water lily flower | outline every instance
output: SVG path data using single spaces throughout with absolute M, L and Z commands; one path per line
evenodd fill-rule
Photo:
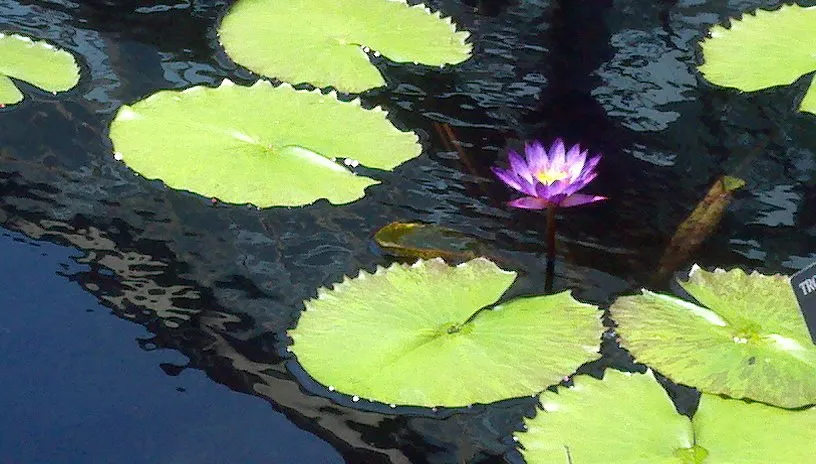
M 552 207 L 569 207 L 582 205 L 606 199 L 606 197 L 578 193 L 597 176 L 595 170 L 601 158 L 600 154 L 587 159 L 588 150 L 582 151 L 578 143 L 567 150 L 561 139 L 556 139 L 548 153 L 539 141 L 534 141 L 525 145 L 525 159 L 511 149 L 508 154 L 510 169 L 491 168 L 496 176 L 510 187 L 526 195 L 510 202 L 510 206 L 527 209 L 546 209 Z

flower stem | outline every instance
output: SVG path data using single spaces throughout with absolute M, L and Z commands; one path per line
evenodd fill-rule
M 547 293 L 551 292 L 554 278 L 554 268 L 556 252 L 555 243 L 556 245 L 556 212 L 557 206 L 551 204 L 547 209 L 547 246 L 545 284 L 545 292 Z

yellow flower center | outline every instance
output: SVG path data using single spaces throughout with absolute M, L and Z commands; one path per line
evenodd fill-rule
M 570 175 L 564 171 L 543 170 L 536 173 L 535 176 L 539 181 L 546 185 L 549 185 L 557 181 L 567 178 Z

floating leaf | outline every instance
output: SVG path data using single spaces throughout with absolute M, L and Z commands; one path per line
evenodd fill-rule
M 702 42 L 704 63 L 699 69 L 706 79 L 717 85 L 736 88 L 745 91 L 753 91 L 775 86 L 791 84 L 803 75 L 816 70 L 816 26 L 816 8 L 793 5 L 785 5 L 774 11 L 760 10 L 744 15 L 742 19 L 732 19 L 730 29 L 717 25 L 711 28 L 709 37 Z M 800 110 L 816 114 L 816 86 L 812 83 L 800 105 Z
M 68 90 L 76 85 L 79 80 L 79 68 L 73 56 L 68 52 L 57 49 L 45 41 L 34 41 L 30 38 L 18 35 L 7 35 L 0 32 L 0 106 L 17 103 L 23 100 L 23 95 L 15 85 L 10 78 L 22 80 L 46 91 L 54 93 Z
M 289 332 L 293 342 L 291 349 L 307 372 L 319 382 L 343 393 L 392 404 L 431 406 L 460 406 L 534 394 L 555 383 L 584 363 L 598 358 L 599 339 L 603 330 L 596 307 L 573 300 L 568 292 L 547 296 L 519 298 L 476 313 L 481 308 L 494 303 L 515 279 L 515 273 L 504 271 L 483 257 L 452 267 L 440 259 L 380 268 L 373 274 L 362 272 L 354 279 L 347 279 L 330 289 L 319 289 L 317 298 L 306 302 L 297 327 Z
M 452 260 L 472 259 L 480 255 L 481 245 L 476 238 L 467 235 L 455 230 L 431 224 L 392 222 L 378 230 L 374 235 L 374 239 L 378 245 L 391 255 L 406 258 L 417 258 L 428 259 L 436 257 Z
M 649 371 L 645 374 L 631 374 L 607 369 L 603 381 L 587 376 L 574 376 L 574 387 L 558 389 L 558 393 L 547 391 L 541 395 L 541 408 L 533 419 L 526 419 L 527 431 L 516 436 L 524 447 L 521 451 L 529 464 L 546 463 L 570 463 L 574 464 L 615 463 L 635 464 L 670 463 L 685 464 L 720 463 L 761 464 L 770 462 L 789 463 L 810 462 L 816 453 L 813 431 L 816 426 L 816 407 L 799 412 L 704 394 L 692 421 L 676 412 L 668 396 Z
M 324 197 L 334 204 L 347 203 L 363 197 L 365 188 L 378 182 L 365 177 L 357 176 L 333 160 L 338 157 L 352 158 L 369 167 L 389 170 L 421 153 L 415 134 L 398 130 L 388 121 L 382 109 L 364 110 L 357 99 L 348 103 L 339 101 L 334 93 L 298 91 L 287 85 L 272 87 L 268 81 L 260 81 L 251 87 L 237 86 L 226 79 L 218 89 L 199 86 L 180 91 L 161 91 L 131 106 L 122 106 L 111 125 L 110 134 L 116 152 L 128 166 L 149 179 L 160 179 L 173 188 L 187 190 L 230 203 L 251 203 L 261 207 L 306 205 Z
M 471 46 L 465 42 L 469 34 L 457 31 L 449 18 L 441 18 L 440 12 L 432 13 L 423 5 L 410 6 L 399 0 L 240 0 L 228 11 L 219 28 L 220 40 L 227 54 L 236 62 L 259 74 L 278 78 L 289 83 L 311 83 L 319 87 L 332 86 L 343 92 L 359 92 L 385 84 L 384 79 L 370 62 L 365 50 L 369 49 L 397 62 L 411 62 L 437 66 L 462 62 L 470 56 Z
M 529 464 L 544 463 L 624 463 L 628 464 L 685 463 L 678 455 L 683 450 L 693 447 L 693 432 L 689 419 L 678 414 L 669 398 L 651 374 L 633 374 L 607 369 L 603 381 L 583 375 L 573 377 L 574 386 L 567 388 L 559 387 L 557 394 L 546 390 L 541 396 L 540 402 L 543 407 L 534 418 L 526 420 L 527 432 L 518 434 L 519 442 L 525 447 L 521 451 Z
M 714 230 L 719 223 L 732 198 L 734 192 L 745 185 L 744 180 L 731 176 L 722 176 L 714 182 L 707 194 L 698 204 L 689 216 L 681 223 L 671 240 L 658 265 L 657 279 L 661 279 L 679 267 L 699 246 Z
M 811 342 L 808 331 L 787 278 L 780 275 L 766 276 L 756 273 L 747 275 L 741 270 L 708 272 L 694 266 L 688 281 L 681 284 L 703 307 L 671 296 L 644 291 L 641 295 L 618 298 L 610 309 L 612 317 L 617 323 L 622 343 L 638 360 L 653 367 L 676 382 L 696 387 L 702 391 L 755 400 L 790 408 L 816 403 L 816 346 Z
M 719 463 L 760 464 L 773 463 L 802 463 L 811 462 L 816 454 L 816 441 L 813 434 L 816 429 L 816 407 L 800 411 L 791 411 L 761 404 L 721 398 L 715 395 L 703 394 L 692 422 L 697 442 L 701 444 L 708 453 L 708 459 L 704 462 Z

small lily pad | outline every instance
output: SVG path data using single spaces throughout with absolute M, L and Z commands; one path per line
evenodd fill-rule
M 415 133 L 398 131 L 388 120 L 384 111 L 378 108 L 368 110 L 361 108 L 359 100 L 344 102 L 337 99 L 335 93 L 323 94 L 318 91 L 299 91 L 286 84 L 274 88 L 268 81 L 259 81 L 251 87 L 238 86 L 226 80 L 217 88 L 199 86 L 180 91 L 160 91 L 132 105 L 120 109 L 111 125 L 110 134 L 117 158 L 148 179 L 160 179 L 173 188 L 186 190 L 229 203 L 250 203 L 260 207 L 306 205 L 324 197 L 334 204 L 347 203 L 363 197 L 365 188 L 378 182 L 353 173 L 333 160 L 337 158 L 353 159 L 368 167 L 389 170 L 422 152 Z
M 596 464 L 604 463 L 647 464 L 658 463 L 673 464 L 729 463 L 752 464 L 809 462 L 816 453 L 813 431 L 816 426 L 816 408 L 794 411 L 706 394 L 702 395 L 697 411 L 692 420 L 677 413 L 665 390 L 657 383 L 650 370 L 645 374 L 633 374 L 607 369 L 603 381 L 584 375 L 573 377 L 574 386 L 541 393 L 541 407 L 534 418 L 526 420 L 527 431 L 516 436 L 523 447 L 521 452 L 529 464 L 547 463 Z
M 687 282 L 681 282 L 682 287 L 705 307 L 670 296 L 644 290 L 642 295 L 619 297 L 610 309 L 612 318 L 617 322 L 622 344 L 640 361 L 653 367 L 676 382 L 692 386 L 706 392 L 727 395 L 734 398 L 747 398 L 783 407 L 793 408 L 816 403 L 816 347 L 812 342 L 787 277 L 779 275 L 765 276 L 755 272 L 749 275 L 741 270 L 706 272 L 695 265 Z
M 449 18 L 442 18 L 439 12 L 433 13 L 422 4 L 411 6 L 400 0 L 240 0 L 232 6 L 219 27 L 220 40 L 227 54 L 238 63 L 261 75 L 275 77 L 294 84 L 307 82 L 319 87 L 332 86 L 343 92 L 360 92 L 383 85 L 385 81 L 376 68 L 370 63 L 366 49 L 381 54 L 396 62 L 411 62 L 437 66 L 462 62 L 470 56 L 472 46 L 465 42 L 469 34 L 457 31 Z
M 23 100 L 23 95 L 10 78 L 18 79 L 29 83 L 45 91 L 54 93 L 71 89 L 79 82 L 79 68 L 73 56 L 64 50 L 59 50 L 45 41 L 35 41 L 30 38 L 18 35 L 9 35 L 0 33 L 0 106 L 18 103 Z
M 317 298 L 307 301 L 296 328 L 288 332 L 293 341 L 292 350 L 303 367 L 315 380 L 339 392 L 391 404 L 427 406 L 463 406 L 534 394 L 559 381 L 582 364 L 598 358 L 599 342 L 603 329 L 597 308 L 574 300 L 567 292 L 554 295 L 520 298 L 474 313 L 496 301 L 515 279 L 515 273 L 504 271 L 488 260 L 478 258 L 453 267 L 438 259 L 417 262 L 413 265 L 395 264 L 371 274 L 362 271 L 354 280 L 347 278 L 332 289 L 319 289 Z
M 448 260 L 472 259 L 478 256 L 482 245 L 475 237 L 469 236 L 458 231 L 432 224 L 392 222 L 378 230 L 374 235 L 374 239 L 378 245 L 390 255 L 405 258 L 417 258 L 428 259 L 439 257 Z
M 717 85 L 736 88 L 745 91 L 754 91 L 775 86 L 791 84 L 803 75 L 816 70 L 816 8 L 793 5 L 784 5 L 773 11 L 759 9 L 752 14 L 746 14 L 740 19 L 732 19 L 730 28 L 717 25 L 712 27 L 708 38 L 702 42 L 704 64 L 698 68 L 706 79 Z M 800 110 L 816 114 L 816 87 L 812 82 L 800 105 Z

